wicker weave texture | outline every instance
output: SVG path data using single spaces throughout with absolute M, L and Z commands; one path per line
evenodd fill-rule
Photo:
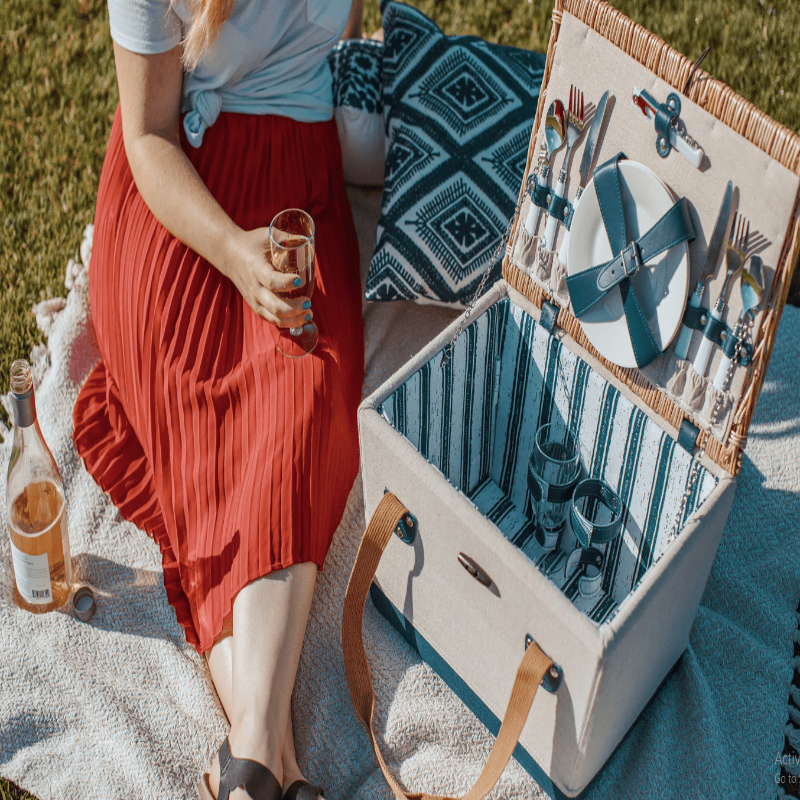
M 525 175 L 529 174 L 535 153 L 537 133 L 544 113 L 545 93 L 552 71 L 556 46 L 564 12 L 571 14 L 654 73 L 688 98 L 792 172 L 800 177 L 800 137 L 737 94 L 723 82 L 694 66 L 693 62 L 658 37 L 602 0 L 556 0 L 543 82 L 529 148 Z M 738 474 L 749 427 L 773 347 L 779 321 L 789 292 L 793 270 L 800 252 L 800 195 L 796 200 L 770 291 L 765 303 L 766 313 L 754 344 L 754 357 L 748 368 L 743 391 L 731 429 L 724 442 L 708 436 L 704 452 L 727 472 Z M 577 319 L 562 307 L 557 322 L 576 342 L 600 360 L 610 372 L 634 392 L 668 424 L 678 429 L 688 414 L 642 376 L 638 370 L 620 368 L 599 355 L 587 339 Z M 511 263 L 511 248 L 519 218 L 510 237 L 502 274 L 508 282 L 538 306 L 552 298 Z M 520 194 L 520 202 L 526 190 L 523 183 Z

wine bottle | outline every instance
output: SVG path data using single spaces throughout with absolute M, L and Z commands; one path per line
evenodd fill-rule
M 6 507 L 15 585 L 15 601 L 22 608 L 35 613 L 43 613 L 64 606 L 70 595 L 72 572 L 63 486 L 56 463 L 44 440 L 37 419 L 31 369 L 27 361 L 20 359 L 11 364 L 11 402 L 14 426 L 12 451 L 8 471 Z

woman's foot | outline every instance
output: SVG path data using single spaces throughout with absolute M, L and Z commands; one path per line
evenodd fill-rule
M 228 770 L 237 767 L 241 768 L 249 761 L 255 761 L 262 769 L 249 770 L 258 774 L 259 781 L 264 787 L 262 794 L 258 796 L 253 796 L 242 788 L 235 788 L 230 791 L 229 800 L 281 800 L 282 795 L 281 782 L 284 773 L 281 768 L 272 769 L 263 766 L 263 760 L 253 756 L 261 754 L 246 755 L 240 752 L 241 748 L 237 748 L 235 754 L 229 737 L 218 752 L 214 754 L 208 775 L 208 784 L 215 799 L 219 797 L 221 776 L 220 771 L 220 754 L 229 747 L 231 759 Z M 242 761 L 246 763 L 237 765 L 236 761 Z M 227 759 L 228 753 L 223 753 Z M 268 777 L 263 773 L 269 773 Z
M 319 787 L 313 786 L 303 779 L 291 783 L 283 795 L 283 800 L 317 800 L 324 799 L 323 790 Z

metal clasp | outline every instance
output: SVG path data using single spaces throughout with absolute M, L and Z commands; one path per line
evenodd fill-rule
M 493 582 L 490 577 L 473 559 L 462 552 L 460 552 L 457 557 L 459 562 L 466 570 L 470 575 L 487 588 L 491 586 Z
M 630 278 L 638 272 L 643 266 L 640 250 L 636 241 L 631 241 L 622 254 L 623 267 L 625 271 L 626 277 Z M 632 256 L 629 262 L 629 252 Z

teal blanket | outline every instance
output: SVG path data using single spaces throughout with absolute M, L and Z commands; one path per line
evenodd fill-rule
M 691 633 L 689 647 L 600 774 L 582 795 L 585 800 L 675 798 L 701 800 L 775 798 L 780 786 L 781 758 L 792 771 L 792 757 L 784 757 L 784 736 L 789 714 L 787 707 L 794 668 L 800 668 L 792 643 L 798 627 L 796 612 L 800 592 L 800 341 L 795 334 L 800 327 L 800 309 L 788 306 L 781 321 L 772 358 L 750 430 L 737 492 L 723 538 Z M 796 738 L 797 730 L 789 728 L 790 741 Z

